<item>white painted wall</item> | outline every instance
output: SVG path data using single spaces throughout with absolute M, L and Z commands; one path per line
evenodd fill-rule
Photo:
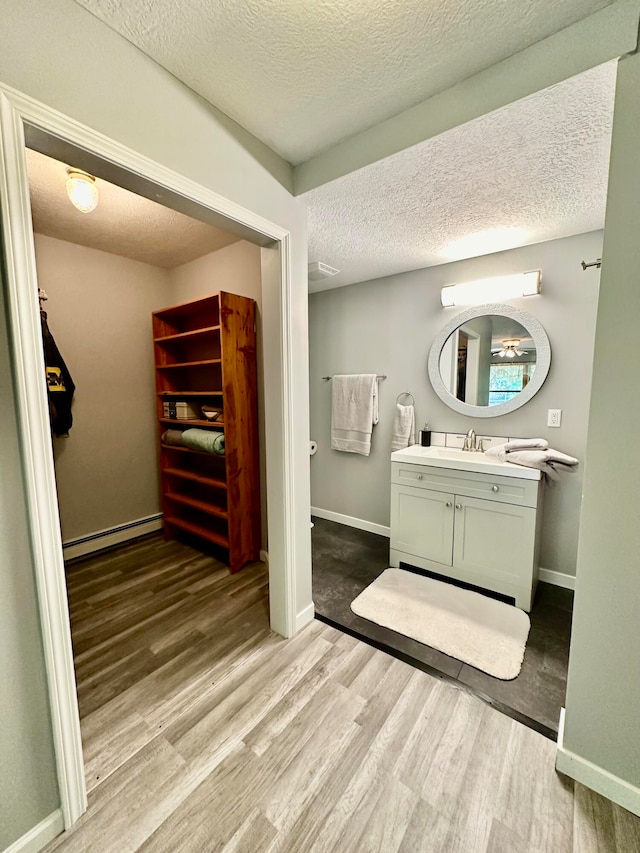
M 293 443 L 295 486 L 292 498 L 296 608 L 302 613 L 311 603 L 308 458 L 307 285 L 306 218 L 303 205 L 290 195 L 291 169 L 285 162 L 71 0 L 26 0 L 4 8 L 0 39 L 0 81 L 44 103 L 280 225 L 291 233 L 292 297 L 290 308 L 294 330 L 291 359 L 293 393 L 298 413 L 294 423 Z M 51 751 L 41 750 L 36 765 L 30 748 L 10 751 L 8 760 L 0 762 L 0 791 L 15 790 L 16 797 L 0 800 L 2 843 L 11 843 L 48 815 L 57 798 Z M 42 661 L 42 648 L 34 604 L 22 586 L 32 567 L 25 544 L 26 520 L 18 514 L 0 541 L 0 563 L 6 595 L 3 606 L 25 614 L 18 627 L 13 620 L 3 625 L 3 654 L 8 655 L 10 672 L 27 661 Z M 12 679 L 2 679 L 0 702 L 12 709 L 11 717 L 3 717 L 4 737 L 23 745 L 26 731 L 31 733 L 32 743 L 50 742 L 46 693 L 36 677 L 27 693 Z M 266 400 L 267 445 L 274 496 L 279 497 L 283 455 L 282 414 L 277 392 Z M 265 345 L 271 357 L 265 360 L 265 385 L 279 389 L 283 370 L 274 338 L 279 317 L 275 294 L 269 290 L 270 305 L 263 304 Z M 283 502 L 273 499 L 270 523 L 275 534 L 270 541 L 271 566 L 281 566 L 284 537 Z M 2 505 L 23 506 L 23 494 L 17 474 L 0 481 Z M 9 409 L 0 423 L 0 445 L 6 449 L 17 445 L 16 421 Z M 0 375 L 7 375 L 7 349 L 0 351 Z M 0 327 L 5 335 L 3 312 Z
M 599 272 L 582 272 L 579 261 L 601 257 L 602 232 L 591 233 L 408 273 L 310 295 L 310 344 L 311 438 L 318 441 L 318 453 L 311 459 L 312 506 L 385 526 L 389 525 L 390 481 L 390 448 L 395 400 L 401 391 L 410 390 L 415 396 L 418 429 L 426 420 L 434 431 L 465 432 L 472 426 L 479 434 L 546 437 L 552 446 L 582 460 L 577 472 L 563 475 L 560 483 L 550 483 L 546 488 L 541 563 L 545 569 L 575 575 L 581 491 L 585 467 L 587 425 Z M 534 399 L 518 411 L 495 418 L 472 419 L 454 412 L 438 399 L 428 380 L 427 361 L 431 344 L 438 330 L 462 309 L 443 309 L 440 304 L 440 289 L 443 285 L 537 268 L 542 268 L 542 295 L 515 300 L 510 303 L 536 316 L 549 334 L 553 361 L 547 381 Z M 380 424 L 374 428 L 370 458 L 330 450 L 330 383 L 322 380 L 321 376 L 372 371 L 389 377 L 380 383 Z M 547 408 L 563 409 L 561 429 L 546 428 Z
M 640 56 L 634 55 L 620 61 L 615 108 L 600 301 L 598 307 L 591 409 L 589 419 L 588 462 L 585 477 L 578 560 L 578 571 L 569 666 L 564 739 L 564 747 L 579 760 L 571 768 L 582 779 L 586 770 L 601 791 L 640 815 L 640 494 L 640 455 L 637 437 L 640 420 L 640 400 L 637 361 L 632 352 L 637 341 L 640 316 L 640 288 L 638 284 L 640 265 L 640 164 L 638 160 L 638 133 L 640 126 Z

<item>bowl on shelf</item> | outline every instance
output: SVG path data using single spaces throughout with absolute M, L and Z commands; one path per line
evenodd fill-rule
M 213 407 L 207 406 L 206 405 L 201 407 L 202 414 L 205 419 L 213 422 L 219 419 L 222 415 L 222 411 Z

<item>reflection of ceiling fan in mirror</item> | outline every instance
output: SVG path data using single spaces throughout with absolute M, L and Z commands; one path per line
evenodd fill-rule
M 526 354 L 526 351 L 519 349 L 521 341 L 520 339 L 507 339 L 502 341 L 502 347 L 491 351 L 493 356 L 512 358 Z

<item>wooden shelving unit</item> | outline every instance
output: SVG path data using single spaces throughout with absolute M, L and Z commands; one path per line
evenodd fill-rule
M 225 455 L 221 456 L 160 442 L 160 462 L 165 537 L 172 538 L 185 534 L 197 541 L 227 549 L 230 569 L 235 572 L 248 562 L 258 560 L 261 540 L 260 519 L 255 318 L 255 302 L 250 299 L 221 291 L 210 296 L 153 312 L 153 330 L 159 435 L 168 429 L 185 429 L 193 427 L 225 433 Z M 163 405 L 167 401 L 188 403 L 198 412 L 203 404 L 223 410 L 220 421 L 210 421 L 204 418 L 175 419 L 165 416 Z

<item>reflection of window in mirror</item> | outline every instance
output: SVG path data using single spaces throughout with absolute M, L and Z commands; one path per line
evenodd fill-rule
M 507 364 L 491 364 L 490 373 L 489 406 L 499 405 L 510 400 L 523 390 L 533 376 L 535 369 L 535 362 Z
M 430 351 L 428 369 L 432 386 L 442 401 L 453 410 L 470 416 L 483 417 L 495 417 L 517 409 L 531 398 L 543 384 L 549 371 L 551 357 L 549 341 L 541 324 L 532 316 L 510 306 L 495 304 L 463 310 L 447 324 L 436 337 Z

